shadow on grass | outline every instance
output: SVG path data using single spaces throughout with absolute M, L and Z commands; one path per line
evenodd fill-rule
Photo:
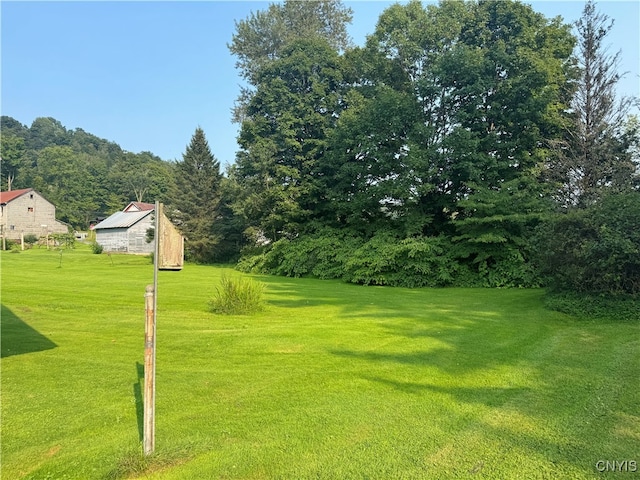
M 137 424 L 139 436 L 139 440 L 143 442 L 144 420 L 144 405 L 142 392 L 144 380 L 144 365 L 136 361 L 136 370 L 137 374 L 136 383 L 133 384 L 133 389 L 136 411 Z
M 526 387 L 443 387 L 426 383 L 414 382 L 400 381 L 379 376 L 364 376 L 361 378 L 393 388 L 402 392 L 414 394 L 426 392 L 448 395 L 460 402 L 476 404 L 480 404 L 492 407 L 498 407 L 502 406 L 511 398 L 531 393 L 533 389 Z
M 0 343 L 0 357 L 4 358 L 6 357 L 49 350 L 58 347 L 55 343 L 27 324 L 8 308 L 2 305 L 0 315 L 1 330 Z

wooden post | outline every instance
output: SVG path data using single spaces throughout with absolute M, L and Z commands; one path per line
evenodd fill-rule
M 144 409 L 143 434 L 144 454 L 147 455 L 153 453 L 155 446 L 155 293 L 153 285 L 147 285 L 145 293 L 145 307 L 146 311 L 145 334 L 144 382 Z

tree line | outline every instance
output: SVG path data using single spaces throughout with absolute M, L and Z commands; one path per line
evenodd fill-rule
M 149 152 L 133 153 L 125 151 L 116 143 L 99 138 L 81 129 L 68 130 L 58 120 L 48 117 L 36 118 L 29 127 L 8 116 L 2 116 L 0 120 L 1 133 L 2 183 L 3 190 L 33 188 L 41 193 L 56 206 L 58 218 L 79 230 L 87 230 L 90 224 L 122 208 L 130 201 L 146 201 L 157 198 L 166 202 L 175 192 L 175 183 L 172 165 Z
M 239 22 L 230 45 L 247 86 L 238 100 L 235 115 L 241 126 L 238 155 L 228 176 L 238 190 L 233 204 L 258 246 L 241 259 L 240 268 L 289 275 L 310 275 L 368 284 L 416 286 L 472 285 L 493 286 L 551 285 L 580 291 L 640 292 L 640 248 L 638 232 L 638 121 L 628 114 L 635 99 L 616 98 L 619 56 L 607 51 L 606 36 L 614 25 L 588 1 L 581 17 L 573 26 L 535 12 L 529 5 L 513 1 L 442 1 L 436 6 L 415 1 L 386 8 L 363 47 L 353 47 L 344 33 L 352 12 L 337 1 L 313 3 L 286 1 Z
M 354 47 L 346 31 L 353 13 L 339 1 L 300 2 L 288 0 L 239 20 L 229 46 L 245 84 L 232 115 L 240 127 L 236 161 L 224 174 L 209 149 L 204 132 L 198 127 L 180 162 L 164 162 L 150 153 L 132 154 L 79 130 L 68 132 L 54 119 L 36 119 L 30 130 L 3 116 L 2 130 L 3 182 L 36 187 L 60 206 L 63 219 L 80 226 L 96 211 L 108 211 L 127 200 L 156 198 L 170 206 L 175 223 L 185 232 L 190 258 L 204 262 L 238 260 L 241 269 L 297 276 L 310 275 L 368 284 L 419 286 L 469 285 L 502 286 L 570 285 L 574 290 L 640 292 L 640 245 L 636 236 L 638 217 L 638 121 L 629 113 L 633 100 L 616 98 L 619 56 L 607 53 L 606 36 L 614 25 L 589 1 L 574 26 L 536 12 L 528 5 L 513 1 L 445 1 L 427 6 L 416 0 L 386 8 L 363 47 Z M 560 276 L 557 265 L 567 266 Z

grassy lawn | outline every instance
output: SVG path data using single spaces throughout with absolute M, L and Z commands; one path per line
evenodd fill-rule
M 543 310 L 540 290 L 414 289 L 363 287 L 331 281 L 258 277 L 266 286 L 267 308 L 254 316 L 219 316 L 208 312 L 207 305 L 222 274 L 240 275 L 228 269 L 187 264 L 182 272 L 159 272 L 156 453 L 149 460 L 141 457 L 142 385 L 144 342 L 144 289 L 153 279 L 153 267 L 146 257 L 93 255 L 85 245 L 61 253 L 36 249 L 19 253 L 2 252 L 2 431 L 2 479 L 99 479 L 122 478 L 177 479 L 573 479 L 634 478 L 638 472 L 599 472 L 597 461 L 640 462 L 640 324 L 620 322 L 597 323 Z

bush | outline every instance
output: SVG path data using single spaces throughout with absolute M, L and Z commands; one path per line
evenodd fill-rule
M 629 295 L 617 295 L 613 296 L 603 295 L 599 295 L 571 292 L 565 292 L 561 293 L 548 293 L 545 297 L 545 307 L 549 309 L 576 316 L 584 319 L 601 320 L 627 321 L 636 322 L 640 319 L 640 297 Z
M 607 195 L 597 205 L 559 215 L 541 228 L 537 241 L 537 260 L 546 279 L 550 290 L 554 292 L 577 292 L 591 294 L 619 295 L 623 294 L 640 295 L 640 191 Z
M 292 277 L 303 277 L 308 276 L 321 279 L 343 278 L 345 274 L 345 265 L 348 259 L 363 242 L 339 230 L 325 228 L 314 234 L 293 239 L 283 238 L 269 246 L 247 250 L 238 263 L 236 268 L 241 271 L 249 273 L 264 273 Z
M 452 285 L 461 267 L 449 253 L 449 241 L 443 237 L 428 237 L 410 238 L 399 240 L 388 234 L 382 234 L 374 237 L 352 253 L 345 266 L 346 278 L 349 282 L 370 285 L 383 285 L 409 287 L 433 287 Z
M 223 274 L 220 286 L 216 288 L 216 293 L 209 303 L 210 310 L 214 313 L 223 314 L 249 314 L 257 312 L 264 308 L 263 291 L 264 293 L 264 285 L 249 278 L 229 278 Z
M 5 239 L 4 243 L 6 251 L 7 250 L 12 250 L 19 246 L 19 245 L 16 241 L 8 239 Z M 1 245 L 0 247 L 1 249 Z
M 297 277 L 308 276 L 323 279 L 339 278 L 351 283 L 411 287 L 430 287 L 456 285 L 470 286 L 478 283 L 470 270 L 464 265 L 459 264 L 451 253 L 451 242 L 444 237 L 420 237 L 399 239 L 390 232 L 382 232 L 367 240 L 336 230 L 326 228 L 313 235 L 299 237 L 295 239 L 282 239 L 260 251 L 254 250 L 244 256 L 237 265 L 237 269 L 244 272 L 259 273 Z
M 103 253 L 103 246 L 97 242 L 96 243 L 95 241 L 91 243 L 91 248 L 93 253 L 95 254 L 99 254 Z
M 34 234 L 28 234 L 24 236 L 24 242 L 27 244 L 32 246 L 33 244 L 37 243 L 38 239 L 38 237 Z

